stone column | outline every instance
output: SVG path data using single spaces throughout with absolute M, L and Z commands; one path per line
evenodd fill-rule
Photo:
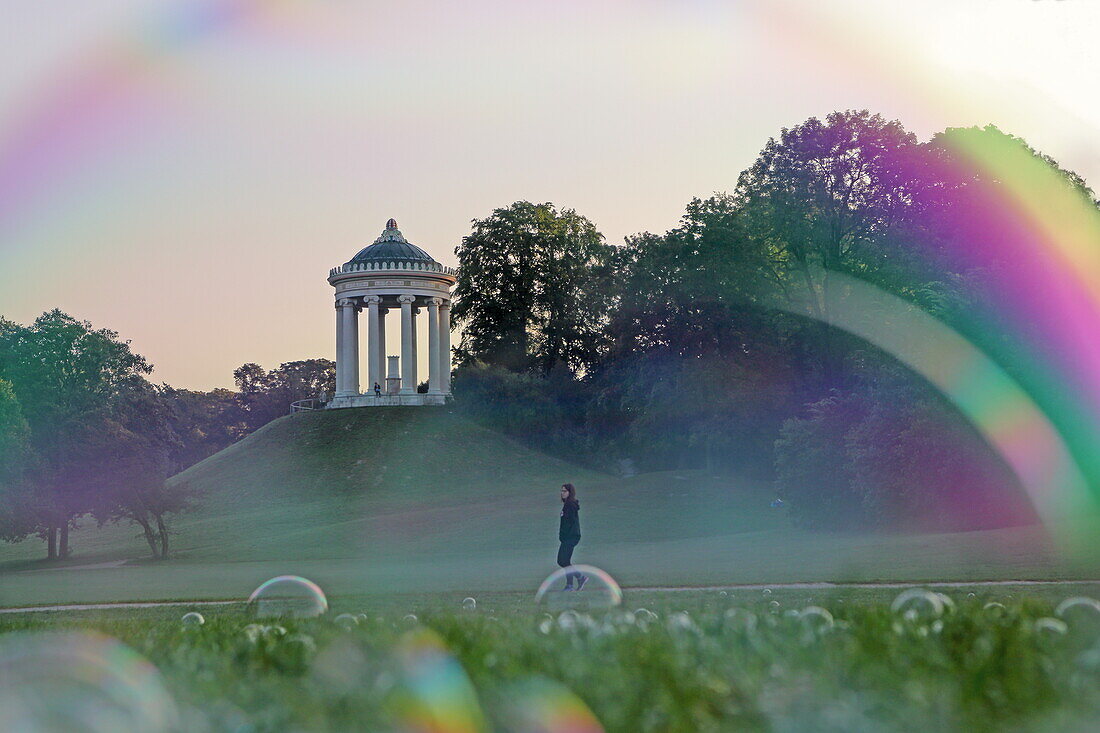
M 357 321 L 358 309 L 354 301 L 347 299 L 339 299 L 337 304 L 340 315 L 340 326 L 338 334 L 338 372 L 342 368 L 343 378 L 342 383 L 337 390 L 336 397 L 345 397 L 358 395 L 358 344 Z
M 440 351 L 439 355 L 441 378 L 441 389 L 444 394 L 451 395 L 451 345 L 450 300 L 443 300 L 439 310 Z
M 401 306 L 402 319 L 401 336 L 401 353 L 400 364 L 402 372 L 402 378 L 400 394 L 406 395 L 415 393 L 415 377 L 412 368 L 414 364 L 414 325 L 412 304 L 415 300 L 415 296 L 409 295 L 401 295 L 397 298 Z
M 346 393 L 345 378 L 346 364 L 344 360 L 344 337 L 342 300 L 338 299 L 335 304 L 336 324 L 336 351 L 335 355 L 336 367 L 336 380 L 334 397 L 342 396 Z
M 416 393 L 419 382 L 419 367 L 418 351 L 419 347 L 418 330 L 417 326 L 420 309 L 414 306 L 412 309 L 412 359 L 410 365 L 412 376 L 412 387 L 413 393 Z
M 380 346 L 379 337 L 379 304 L 381 300 L 378 296 L 368 296 L 366 299 L 368 311 L 368 347 L 367 351 L 368 369 L 368 381 L 365 392 L 369 395 L 373 395 L 374 384 L 383 382 L 384 376 L 379 370 L 381 361 L 379 357 Z
M 379 310 L 378 325 L 379 350 L 378 355 L 377 371 L 379 375 L 379 384 L 384 394 L 387 388 L 386 378 L 388 374 L 387 370 L 386 321 L 386 315 L 389 309 L 380 306 Z M 373 383 L 370 388 L 373 390 Z
M 441 387 L 440 332 L 439 307 L 442 302 L 441 298 L 429 298 L 428 303 L 428 340 L 429 362 L 429 388 L 428 393 L 432 395 L 442 395 Z

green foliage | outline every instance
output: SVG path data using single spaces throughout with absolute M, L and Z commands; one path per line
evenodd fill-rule
M 857 495 L 851 488 L 850 464 L 845 439 L 849 431 L 863 419 L 866 407 L 857 396 L 835 392 L 830 396 L 808 405 L 805 416 L 790 419 L 783 423 L 775 448 L 777 494 L 789 504 L 791 517 L 800 526 L 812 528 L 827 527 L 856 528 L 864 522 L 864 515 Z
M 9 382 L 0 378 L 0 539 L 13 540 L 25 536 L 25 513 L 21 508 L 26 499 L 23 475 L 28 462 L 31 458 L 29 444 L 30 432 L 19 403 Z
M 10 381 L 24 409 L 34 463 L 24 474 L 5 537 L 17 541 L 32 532 L 47 540 L 49 558 L 69 555 L 69 532 L 83 515 L 94 514 L 101 523 L 124 518 L 141 523 L 160 540 L 153 554 L 167 554 L 167 528 L 164 516 L 183 507 L 182 497 L 166 490 L 164 480 L 169 469 L 169 454 L 177 439 L 168 423 L 162 394 L 143 378 L 153 369 L 111 330 L 99 329 L 56 310 L 42 314 L 29 328 L 5 321 L 0 326 L 0 374 Z
M 233 374 L 238 390 L 237 398 L 243 418 L 248 430 L 254 430 L 289 412 L 291 403 L 299 400 L 317 398 L 324 392 L 331 398 L 335 392 L 335 363 L 326 359 L 309 359 L 282 363 L 278 368 L 267 371 L 255 363 L 247 363 L 236 369 Z
M 515 372 L 501 367 L 475 363 L 458 368 L 451 384 L 456 398 L 456 408 L 464 415 L 487 427 L 518 438 L 549 452 L 571 454 L 575 459 L 577 450 L 584 447 L 582 415 L 577 412 L 586 397 L 584 384 L 574 380 L 565 369 L 556 370 L 547 377 Z
M 601 327 L 606 314 L 608 263 L 611 251 L 591 221 L 568 208 L 559 212 L 552 204 L 521 201 L 495 211 L 487 218 L 473 221 L 473 230 L 456 250 L 460 266 L 452 318 L 462 329 L 462 341 L 456 352 L 459 365 L 480 362 L 519 371 L 551 372 L 559 362 L 575 373 L 583 371 L 594 359 L 600 348 Z
M 11 486 L 19 481 L 28 456 L 30 431 L 10 382 L 0 379 L 0 489 Z
M 329 619 L 266 621 L 283 629 L 248 630 L 254 620 L 238 607 L 204 610 L 208 623 L 194 630 L 180 627 L 181 608 L 78 615 L 0 616 L 0 632 L 90 628 L 120 639 L 155 664 L 183 716 L 184 729 L 316 730 L 401 729 L 402 714 L 413 712 L 398 650 L 409 632 L 426 626 L 439 636 L 457 663 L 442 690 L 453 694 L 435 702 L 455 704 L 454 681 L 468 677 L 485 715 L 499 730 L 515 682 L 549 679 L 567 692 L 550 697 L 543 716 L 571 711 L 569 695 L 581 701 L 609 733 L 805 730 L 1089 730 L 1100 715 L 1100 671 L 1094 630 L 1072 625 L 1065 635 L 1043 635 L 1034 622 L 1054 614 L 1051 600 L 995 596 L 1005 607 L 999 614 L 982 608 L 991 597 L 979 589 L 979 598 L 952 591 L 957 608 L 936 619 L 908 619 L 891 611 L 875 590 L 811 600 L 804 593 L 779 591 L 765 599 L 756 592 L 627 593 L 627 609 L 566 619 L 534 613 L 527 596 L 479 597 L 477 612 L 458 612 L 459 597 L 337 598 L 332 613 L 368 611 L 366 620 L 347 632 Z M 825 606 L 834 621 L 818 628 L 799 612 L 809 604 Z M 410 610 L 418 614 L 417 626 L 402 619 Z M 656 615 L 634 612 L 642 604 Z

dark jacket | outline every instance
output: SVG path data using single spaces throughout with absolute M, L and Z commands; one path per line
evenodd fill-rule
M 559 541 L 577 543 L 581 539 L 579 516 L 579 502 L 572 499 L 568 499 L 563 503 L 563 507 L 560 516 Z

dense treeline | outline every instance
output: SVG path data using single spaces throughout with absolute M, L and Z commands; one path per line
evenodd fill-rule
M 962 150 L 980 145 L 1006 158 L 1037 160 L 1058 171 L 1073 195 L 1092 196 L 1081 179 L 997 128 L 951 129 L 922 144 L 898 122 L 865 112 L 832 113 L 824 122 L 813 118 L 767 142 L 756 162 L 737 179 L 733 192 L 690 201 L 679 225 L 663 234 L 639 233 L 619 247 L 607 247 L 592 224 L 572 210 L 558 211 L 553 205 L 518 202 L 476 222 L 457 250 L 460 264 L 456 316 L 464 328 L 454 386 L 458 406 L 478 419 L 539 445 L 613 468 L 626 460 L 642 469 L 701 467 L 772 476 L 795 522 L 812 527 L 964 528 L 1005 525 L 1034 518 L 1011 472 L 960 414 L 924 381 L 872 346 L 828 324 L 848 294 L 837 277 L 852 277 L 900 298 L 958 329 L 1009 369 L 1018 358 L 1008 334 L 995 326 L 996 294 L 1014 286 L 1006 274 L 1019 236 L 988 201 L 1005 183 L 962 159 Z
M 199 498 L 184 483 L 169 484 L 166 478 L 216 452 L 285 412 L 290 402 L 333 389 L 334 365 L 326 360 L 291 361 L 268 373 L 253 363 L 244 365 L 234 373 L 239 391 L 198 392 L 154 385 L 145 378 L 153 368 L 115 334 L 53 309 L 26 326 L 0 319 L 0 538 L 14 543 L 33 536 L 46 541 L 48 559 L 63 559 L 72 553 L 68 533 L 83 520 L 99 523 L 127 522 L 139 528 L 154 558 L 168 558 L 170 547 L 169 516 L 191 508 Z
M 1011 372 L 1021 360 L 1014 340 L 996 321 L 1004 298 L 1023 286 L 1020 269 L 1004 266 L 1027 250 L 1027 229 L 990 203 L 1008 183 L 962 159 L 962 151 L 979 147 L 1017 165 L 1034 162 L 1058 173 L 1068 192 L 1093 200 L 1083 180 L 995 127 L 947 130 L 922 144 L 899 123 L 865 112 L 835 113 L 780 132 L 727 192 L 689 202 L 679 224 L 662 235 L 643 231 L 612 247 L 589 220 L 573 210 L 520 201 L 476 221 L 460 246 L 454 322 L 462 331 L 453 383 L 457 408 L 479 421 L 545 449 L 610 470 L 654 470 L 696 467 L 772 478 L 794 521 L 806 527 L 974 528 L 1028 521 L 1034 518 L 1010 470 L 948 401 L 889 355 L 827 323 L 851 294 L 841 278 L 853 278 L 904 300 L 959 331 Z M 79 521 L 128 522 L 140 528 L 154 558 L 169 556 L 169 516 L 192 506 L 200 498 L 165 480 L 287 412 L 290 402 L 334 393 L 334 363 L 320 358 L 286 363 L 270 371 L 249 362 L 233 372 L 237 390 L 198 392 L 149 383 L 150 365 L 113 333 L 54 310 L 25 326 L 0 319 L 0 539 L 42 538 L 52 559 L 69 555 L 68 533 Z M 1022 372 L 1015 374 L 1042 402 L 1067 399 Z

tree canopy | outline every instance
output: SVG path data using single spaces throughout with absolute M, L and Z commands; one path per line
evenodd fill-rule
M 560 211 L 552 204 L 522 201 L 495 210 L 487 218 L 473 221 L 473 230 L 455 250 L 460 264 L 452 318 L 462 329 L 462 340 L 456 352 L 458 364 L 481 362 L 514 370 L 548 374 L 559 364 L 578 374 L 592 363 L 601 346 L 602 328 L 609 302 L 607 283 L 611 250 L 593 223 L 570 208 Z

